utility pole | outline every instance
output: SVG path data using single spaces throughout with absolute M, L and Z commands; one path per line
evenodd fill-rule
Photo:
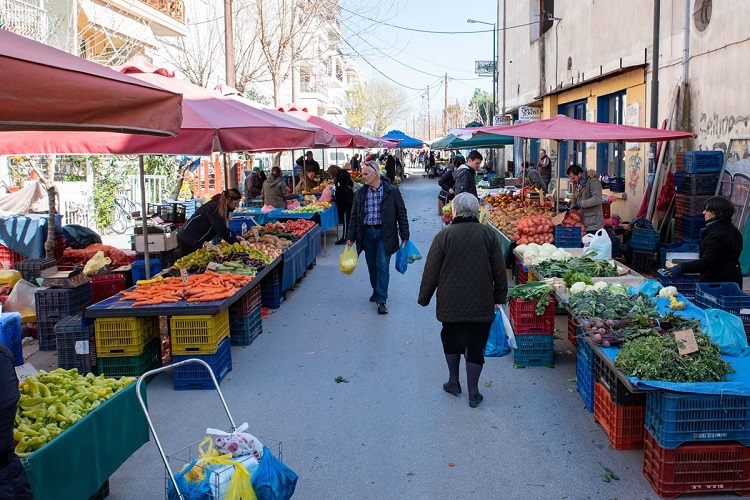
M 429 86 L 427 86 L 427 92 L 426 90 L 427 96 L 427 137 L 428 141 L 431 141 L 431 128 L 430 107 L 430 101 Z
M 448 110 L 448 76 L 446 72 L 444 83 L 445 90 L 444 97 L 444 103 L 443 124 L 443 136 L 447 135 Z
M 226 77 L 226 84 L 230 87 L 234 88 L 236 85 L 235 62 L 235 54 L 233 40 L 233 25 L 232 4 L 232 0 L 224 0 L 224 12 L 225 34 L 225 55 Z

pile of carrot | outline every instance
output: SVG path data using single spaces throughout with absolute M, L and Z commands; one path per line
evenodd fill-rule
M 231 296 L 240 288 L 252 280 L 253 276 L 233 274 L 221 274 L 211 271 L 188 276 L 187 282 L 183 284 L 182 277 L 172 277 L 156 283 L 137 285 L 133 290 L 120 292 L 122 296 L 119 300 L 124 301 L 134 300 L 133 306 L 157 305 L 167 303 L 176 303 L 182 300 L 189 302 L 207 302 L 225 299 Z

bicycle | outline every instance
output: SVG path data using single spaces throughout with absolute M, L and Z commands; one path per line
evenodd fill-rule
M 124 195 L 116 197 L 113 203 L 114 213 L 113 221 L 110 227 L 115 234 L 123 234 L 134 224 L 133 221 L 134 217 L 140 216 L 141 208 L 128 197 Z

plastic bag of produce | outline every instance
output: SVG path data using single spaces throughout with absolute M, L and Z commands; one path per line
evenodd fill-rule
M 35 300 L 35 293 L 38 288 L 25 280 L 22 279 L 16 283 L 6 301 L 4 307 L 7 312 L 19 312 L 22 317 L 36 315 Z
M 221 453 L 228 453 L 235 457 L 251 454 L 257 459 L 261 458 L 263 446 L 257 438 L 250 434 L 245 432 L 249 427 L 246 422 L 236 428 L 235 432 L 229 433 L 218 429 L 208 428 L 206 434 L 212 437 L 217 450 Z
M 407 255 L 407 260 L 408 264 L 411 264 L 417 260 L 423 259 L 421 254 L 411 240 L 407 240 L 405 244 L 404 244 Z
M 396 254 L 395 265 L 396 270 L 400 273 L 404 275 L 408 267 L 407 252 L 404 245 L 402 244 Z
M 350 275 L 353 273 L 357 266 L 357 254 L 353 247 L 353 245 L 351 246 L 346 246 L 343 252 L 340 257 L 340 270 L 344 273 Z
M 584 249 L 583 255 L 588 256 L 594 259 L 604 260 L 608 260 L 612 258 L 612 246 L 610 238 L 607 232 L 603 228 L 592 234 L 585 234 L 582 239 L 585 248 Z
M 263 449 L 263 457 L 258 468 L 251 478 L 252 485 L 259 500 L 288 500 L 294 493 L 298 477 L 295 473 L 280 461 L 264 446 Z
M 706 333 L 720 348 L 722 354 L 738 357 L 746 357 L 750 352 L 750 348 L 748 344 L 742 321 L 739 317 L 731 313 L 717 309 L 705 309 L 705 313 L 708 319 Z
M 508 342 L 508 338 L 506 334 L 502 308 L 498 308 L 495 313 L 495 317 L 491 326 L 488 339 L 484 351 L 484 356 L 489 357 L 503 357 L 510 353 L 511 350 Z
M 330 186 L 326 186 L 322 193 L 319 201 L 324 202 L 331 202 L 332 200 L 332 195 L 333 187 L 329 185 Z
M 196 467 L 197 459 L 190 463 L 179 473 L 175 475 L 175 480 L 183 499 L 188 500 L 209 500 L 212 498 L 211 491 L 208 481 L 204 479 L 199 481 L 190 481 L 185 476 Z M 167 496 L 168 500 L 177 500 L 180 498 L 175 490 L 173 483 L 167 480 Z

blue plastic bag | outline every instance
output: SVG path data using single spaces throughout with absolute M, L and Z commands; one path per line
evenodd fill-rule
M 495 317 L 492 323 L 488 339 L 484 351 L 484 357 L 502 357 L 508 355 L 511 350 L 505 329 L 502 309 L 498 308 L 495 313 Z
M 409 240 L 408 240 L 400 246 L 398 251 L 397 251 L 395 264 L 396 270 L 404 275 L 409 265 L 418 260 L 422 259 L 422 256 L 414 244 Z
M 652 297 L 659 293 L 659 291 L 664 287 L 657 281 L 653 280 L 645 280 L 637 286 L 628 286 L 628 292 L 630 295 L 634 295 L 638 293 L 642 293 L 648 296 L 648 297 Z
M 264 445 L 263 450 L 263 454 L 258 467 L 250 479 L 258 500 L 288 500 L 294 493 L 298 478 L 297 474 L 276 458 L 268 448 Z
M 188 464 L 180 473 L 175 474 L 175 479 L 183 499 L 188 500 L 209 500 L 213 498 L 208 477 L 200 482 L 190 482 L 185 479 L 185 474 L 191 470 L 197 462 L 197 459 Z M 178 500 L 179 497 L 171 480 L 167 480 L 167 494 L 168 500 Z M 211 472 L 205 471 L 209 474 Z
M 705 332 L 721 349 L 722 354 L 737 357 L 746 357 L 750 352 L 742 320 L 734 314 L 718 309 L 707 309 L 703 310 L 708 318 L 708 326 Z

